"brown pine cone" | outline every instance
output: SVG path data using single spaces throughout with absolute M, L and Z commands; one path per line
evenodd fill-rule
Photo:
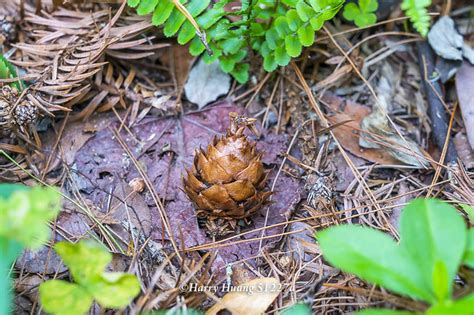
M 5 42 L 10 43 L 14 41 L 16 39 L 17 35 L 17 28 L 15 20 L 12 16 L 4 15 L 0 15 L 0 44 L 4 43 Z
M 15 120 L 16 124 L 17 124 L 21 127 L 27 126 L 36 122 L 38 118 L 38 114 L 39 115 L 37 106 L 33 105 L 30 101 L 26 100 L 24 100 L 18 104 L 14 109 L 14 110 L 12 114 Z
M 238 219 L 246 219 L 253 215 L 266 203 L 272 192 L 264 191 L 267 175 L 261 160 L 262 154 L 256 150 L 256 143 L 250 142 L 243 133 L 246 127 L 256 132 L 254 125 L 255 119 L 250 119 L 231 113 L 231 123 L 226 135 L 222 137 L 215 137 L 206 150 L 200 149 L 196 151 L 193 165 L 187 172 L 187 176 L 184 180 L 184 190 L 197 209 L 197 217 L 207 219 L 206 227 L 211 230 L 211 234 L 226 234 L 227 225 L 234 229 Z

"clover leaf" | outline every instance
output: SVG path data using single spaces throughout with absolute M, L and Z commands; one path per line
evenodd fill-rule
M 54 218 L 59 211 L 59 205 L 60 197 L 59 193 L 52 189 L 40 188 L 42 187 L 31 188 L 27 186 L 15 184 L 0 184 L 0 314 L 7 314 L 11 313 L 11 291 L 10 268 L 15 259 L 20 255 L 24 248 L 36 248 L 48 240 L 50 234 L 50 230 L 48 226 L 48 221 Z
M 59 211 L 60 200 L 60 196 L 58 192 L 52 189 L 37 187 L 29 189 L 25 186 L 19 185 L 6 185 L 0 184 L 0 238 L 14 240 L 25 247 L 34 249 L 40 246 L 48 240 L 50 231 L 47 222 L 55 217 Z
M 454 207 L 446 203 L 433 199 L 418 199 L 409 203 L 403 210 L 400 221 L 400 244 L 396 243 L 390 236 L 380 231 L 355 225 L 343 225 L 332 227 L 320 232 L 316 236 L 325 257 L 331 264 L 347 272 L 353 273 L 365 280 L 379 285 L 399 294 L 430 303 L 432 306 L 426 314 L 470 314 L 474 306 L 474 296 L 469 296 L 455 301 L 451 299 L 453 288 L 453 281 L 459 268 L 462 263 L 472 267 L 474 260 L 474 230 L 468 231 L 464 220 Z M 395 311 L 378 310 L 365 310 L 360 314 L 403 314 Z
M 83 240 L 76 244 L 64 242 L 57 243 L 54 248 L 68 267 L 72 276 L 74 283 L 58 280 L 53 280 L 47 281 L 41 284 L 39 290 L 41 303 L 46 311 L 55 314 L 64 314 L 73 315 L 86 313 L 95 299 L 102 307 L 109 308 L 122 308 L 128 305 L 133 298 L 140 292 L 140 285 L 138 280 L 135 275 L 119 272 L 104 272 L 105 267 L 112 261 L 112 255 L 101 245 L 88 240 Z
M 374 12 L 376 12 L 378 8 L 378 0 L 359 0 L 358 5 L 352 2 L 345 5 L 343 12 L 343 15 L 347 20 L 352 21 L 359 27 L 363 27 L 374 24 L 376 22 L 377 18 Z

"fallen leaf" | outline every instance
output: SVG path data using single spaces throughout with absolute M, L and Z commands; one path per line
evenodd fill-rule
M 396 159 L 408 165 L 420 168 L 427 167 L 429 164 L 425 160 L 421 151 L 416 142 L 405 136 L 403 137 L 396 131 L 394 126 L 389 121 L 387 114 L 392 109 L 391 105 L 393 101 L 396 85 L 401 74 L 396 72 L 390 64 L 386 61 L 381 68 L 381 74 L 376 89 L 377 98 L 370 114 L 363 118 L 360 125 L 362 130 L 361 136 L 359 140 L 359 145 L 366 148 L 372 148 L 385 150 Z
M 472 64 L 474 64 L 474 50 L 465 43 L 462 35 L 458 31 L 452 18 L 448 16 L 443 16 L 432 26 L 428 34 L 428 42 L 437 55 L 441 57 L 436 64 L 436 68 L 440 76 L 443 83 L 444 83 L 454 76 L 463 63 L 463 58 L 465 58 Z
M 131 129 L 132 137 L 125 131 L 120 132 L 122 137 L 146 173 L 162 201 L 170 223 L 171 233 L 180 248 L 188 249 L 201 245 L 208 245 L 211 252 L 213 240 L 207 237 L 203 229 L 199 227 L 194 208 L 182 190 L 182 174 L 192 163 L 195 149 L 207 145 L 214 136 L 221 134 L 227 129 L 229 120 L 228 115 L 231 111 L 243 113 L 243 109 L 225 102 L 210 106 L 201 112 L 187 114 L 177 117 L 147 117 Z M 83 187 L 81 191 L 85 198 L 89 199 L 99 207 L 103 207 L 111 188 L 141 177 L 111 130 L 120 126 L 120 122 L 111 122 L 110 127 L 96 133 L 76 154 L 75 165 L 81 172 Z M 241 233 L 268 226 L 263 235 L 271 237 L 260 242 L 261 231 L 249 233 L 230 240 L 226 247 L 219 247 L 214 268 L 225 269 L 225 264 L 257 255 L 260 249 L 270 247 L 280 239 L 280 234 L 284 231 L 285 225 L 279 223 L 285 222 L 301 198 L 302 185 L 300 181 L 285 174 L 281 174 L 276 181 L 271 205 L 262 208 L 253 218 L 250 225 L 241 227 Z M 264 153 L 262 160 L 267 168 L 271 169 L 268 184 L 268 188 L 272 184 L 289 142 L 288 136 L 267 134 L 265 130 L 261 130 L 262 137 L 257 141 L 257 148 Z M 147 189 L 143 194 L 151 216 L 151 232 L 152 240 L 169 245 L 166 241 L 171 237 L 164 232 L 158 210 Z M 243 240 L 248 242 L 233 244 L 232 242 Z
M 359 144 L 360 132 L 360 124 L 363 118 L 367 116 L 370 112 L 370 108 L 348 100 L 343 107 L 344 99 L 328 93 L 327 91 L 322 99 L 335 111 L 334 115 L 327 117 L 332 125 L 350 120 L 352 120 L 332 130 L 334 134 L 343 147 L 356 156 L 374 163 L 383 164 L 400 164 L 397 160 L 392 157 L 386 150 L 362 148 Z
M 466 169 L 474 169 L 474 151 L 471 147 L 465 134 L 461 132 L 458 132 L 454 138 L 453 141 L 459 158 L 462 162 L 464 165 Z
M 428 41 L 430 45 L 436 53 L 439 56 L 445 59 L 454 60 L 463 60 L 463 54 L 462 50 L 463 44 L 463 37 L 458 32 L 455 28 L 454 21 L 448 16 L 442 16 L 437 22 L 433 24 L 428 34 Z
M 206 315 L 215 315 L 222 311 L 226 310 L 230 312 L 234 315 L 259 315 L 264 313 L 265 311 L 273 302 L 280 293 L 280 283 L 278 279 L 274 278 L 258 278 L 233 288 L 236 292 L 229 292 L 218 302 L 210 309 L 206 313 Z
M 187 81 L 184 87 L 185 94 L 188 100 L 198 105 L 199 110 L 206 105 L 214 101 L 219 97 L 225 95 L 229 92 L 231 85 L 231 77 L 220 69 L 220 66 L 218 61 L 211 64 L 206 64 L 203 59 L 200 59 L 191 70 Z
M 459 70 L 456 75 L 456 88 L 460 106 L 469 143 L 472 149 L 474 147 L 474 90 L 472 87 L 474 80 L 474 67 L 466 62 L 464 62 L 462 66 Z
M 161 54 L 160 59 L 164 66 L 171 68 L 174 72 L 178 87 L 181 88 L 184 84 L 188 76 L 192 63 L 195 58 L 189 52 L 189 45 L 185 45 L 173 44 L 166 50 Z

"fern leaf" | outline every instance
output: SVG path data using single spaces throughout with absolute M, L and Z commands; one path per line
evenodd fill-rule
M 152 12 L 153 12 L 159 1 L 160 0 L 141 0 L 139 4 L 137 9 L 137 13 L 140 15 L 146 15 L 151 13 Z
M 128 0 L 127 3 L 129 6 L 134 8 L 138 6 L 141 1 L 142 0 Z
M 161 0 L 158 4 L 154 11 L 154 13 L 152 17 L 152 24 L 156 26 L 159 26 L 166 22 L 169 18 L 174 8 L 174 3 L 170 0 Z
M 430 25 L 431 18 L 428 14 L 427 7 L 431 4 L 431 0 L 403 0 L 401 7 L 405 12 L 405 13 L 410 19 L 413 24 L 414 28 L 424 37 L 427 35 Z

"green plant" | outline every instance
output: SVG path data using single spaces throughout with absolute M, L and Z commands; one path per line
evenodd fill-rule
M 281 314 L 284 315 L 311 315 L 312 313 L 311 308 L 307 303 L 303 303 L 299 302 L 301 303 L 297 303 L 290 307 L 284 310 Z
M 31 188 L 22 185 L 0 184 L 0 292 L 0 314 L 9 314 L 11 302 L 11 289 L 10 272 L 11 266 L 15 260 L 20 254 L 24 248 L 36 249 L 48 240 L 50 232 L 47 222 L 55 217 L 59 211 L 59 207 L 60 195 L 54 190 L 37 187 Z
M 39 288 L 40 300 L 43 307 L 46 311 L 55 314 L 85 314 L 91 306 L 94 299 L 103 307 L 110 308 L 122 308 L 129 304 L 132 299 L 140 292 L 140 285 L 138 280 L 135 275 L 119 272 L 104 272 L 105 267 L 112 261 L 112 255 L 101 245 L 91 241 L 83 240 L 76 244 L 61 242 L 57 243 L 54 248 L 68 267 L 71 274 L 75 282 L 73 283 L 61 280 L 50 280 L 42 283 Z
M 0 56 L 0 78 L 3 79 L 10 79 L 17 78 L 16 68 L 1 55 Z M 19 91 L 21 90 L 23 86 L 25 86 L 24 82 L 22 81 L 18 81 L 10 84 L 12 86 L 13 86 Z
M 343 15 L 346 19 L 350 21 L 354 21 L 355 25 L 359 27 L 363 27 L 374 24 L 377 19 L 376 12 L 378 8 L 378 0 L 359 0 L 357 4 L 352 2 L 348 3 L 344 6 Z
M 213 51 L 212 55 L 204 54 L 203 58 L 209 64 L 219 59 L 221 69 L 225 72 L 231 74 L 238 82 L 243 83 L 247 81 L 249 76 L 249 64 L 243 61 L 251 52 L 258 52 L 264 59 L 263 65 L 266 71 L 273 71 L 279 66 L 286 66 L 291 59 L 300 55 L 303 48 L 313 44 L 316 31 L 321 29 L 324 22 L 333 18 L 343 4 L 345 0 L 242 0 L 239 9 L 229 11 L 226 6 L 233 0 L 219 0 L 209 8 L 211 0 L 181 0 L 182 7 L 174 5 L 179 0 L 128 0 L 129 6 L 137 8 L 137 13 L 141 15 L 152 14 L 152 23 L 157 26 L 164 25 L 164 33 L 167 37 L 177 35 L 177 42 L 182 45 L 190 43 L 189 50 L 193 56 L 201 55 L 206 49 L 206 45 Z M 184 8 L 189 13 L 188 18 L 182 13 Z M 195 19 L 196 25 L 192 25 Z
M 427 7 L 431 6 L 431 0 L 403 0 L 401 7 L 405 12 L 405 13 L 410 19 L 414 27 L 424 38 L 427 34 L 430 26 L 430 17 L 428 14 Z
M 465 222 L 455 208 L 446 203 L 432 199 L 419 199 L 411 202 L 405 207 L 401 216 L 400 227 L 400 245 L 396 243 L 391 237 L 381 231 L 354 225 L 343 225 L 329 228 L 317 234 L 317 239 L 322 249 L 324 257 L 333 265 L 343 270 L 354 274 L 365 280 L 379 285 L 396 293 L 429 303 L 432 307 L 425 313 L 430 315 L 453 314 L 471 314 L 474 309 L 474 293 L 455 301 L 452 300 L 453 280 L 461 264 L 474 268 L 474 229 L 467 230 Z M 402 312 L 374 310 L 367 310 L 360 314 L 413 314 L 406 312 Z

